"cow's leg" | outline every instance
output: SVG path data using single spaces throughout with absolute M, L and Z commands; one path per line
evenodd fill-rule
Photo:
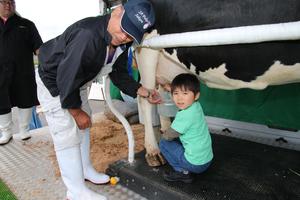
M 145 138 L 146 158 L 148 165 L 153 166 L 159 166 L 165 163 L 165 161 L 161 155 L 160 152 L 152 125 L 152 113 L 151 115 L 152 105 L 147 100 L 143 98 L 139 98 L 140 107 L 143 117 L 145 129 Z M 155 76 L 157 63 L 158 59 L 159 51 L 144 48 L 137 51 L 137 60 L 141 77 L 141 81 L 144 87 L 151 89 L 155 89 Z

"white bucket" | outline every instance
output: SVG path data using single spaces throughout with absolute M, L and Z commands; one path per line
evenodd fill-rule
M 174 117 L 178 111 L 178 109 L 172 99 L 171 96 L 170 92 L 163 91 L 160 95 L 161 95 L 162 99 L 163 102 L 157 106 L 158 111 L 159 115 L 167 117 Z

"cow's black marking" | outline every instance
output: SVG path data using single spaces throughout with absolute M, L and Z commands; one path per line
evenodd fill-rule
M 183 0 L 151 0 L 154 6 L 156 14 L 156 22 L 155 27 L 159 34 L 164 34 L 203 30 L 253 25 L 269 24 L 300 21 L 300 1 L 296 0 L 268 0 L 264 1 L 258 0 Z M 178 59 L 190 69 L 191 64 L 196 67 L 196 73 L 198 74 L 212 68 L 216 68 L 225 62 L 227 71 L 225 74 L 228 78 L 248 82 L 255 80 L 257 77 L 262 75 L 277 61 L 285 65 L 293 65 L 300 62 L 300 40 L 286 41 L 268 42 L 253 44 L 243 44 L 216 46 L 190 47 L 188 48 L 176 48 Z M 170 54 L 174 51 L 173 47 L 165 50 Z

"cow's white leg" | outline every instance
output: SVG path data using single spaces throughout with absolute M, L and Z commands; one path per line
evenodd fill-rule
M 158 166 L 165 163 L 165 162 L 160 153 L 159 149 L 152 124 L 152 115 L 151 111 L 153 106 L 147 100 L 143 98 L 139 98 L 140 107 L 143 117 L 145 128 L 145 137 L 146 159 L 150 166 Z M 143 48 L 145 49 L 140 49 L 136 52 L 137 54 L 137 60 L 141 77 L 141 82 L 143 86 L 149 89 L 155 89 L 155 76 L 157 63 L 158 59 L 159 51 L 150 49 Z

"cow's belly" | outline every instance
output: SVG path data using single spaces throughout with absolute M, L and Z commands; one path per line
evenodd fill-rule
M 226 76 L 227 68 L 228 67 L 226 63 L 222 63 L 221 65 L 217 66 L 211 66 L 204 71 L 197 72 L 196 68 L 201 68 L 201 66 L 197 66 L 197 67 L 192 64 L 190 66 L 186 66 L 178 60 L 176 50 L 172 55 L 167 52 L 163 50 L 161 54 L 160 54 L 156 76 L 161 77 L 170 81 L 177 75 L 181 73 L 192 73 L 198 75 L 203 82 L 209 87 L 214 88 L 231 90 L 232 89 L 248 88 L 253 89 L 263 89 L 270 85 L 278 85 L 297 82 L 300 82 L 300 62 L 292 65 L 283 65 L 280 61 L 276 61 L 270 66 L 268 66 L 266 71 L 262 75 L 255 77 L 255 79 L 251 81 L 243 81 L 238 79 L 233 79 Z M 255 66 L 252 67 L 255 68 Z

